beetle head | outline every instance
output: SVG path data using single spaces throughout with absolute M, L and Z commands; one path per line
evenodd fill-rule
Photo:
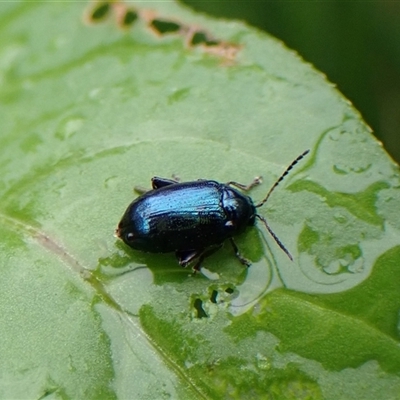
M 123 220 L 121 220 L 121 221 L 118 225 L 117 229 L 115 231 L 115 236 L 119 238 L 129 245 L 134 242 L 136 236 L 130 226 L 125 225 Z
M 119 223 L 115 232 L 115 236 L 119 238 L 126 244 L 132 248 L 137 250 L 148 251 L 147 245 L 148 240 L 146 240 L 146 235 L 143 235 L 143 230 L 141 230 L 142 226 L 138 217 L 132 219 L 129 207 L 127 211 L 124 215 Z

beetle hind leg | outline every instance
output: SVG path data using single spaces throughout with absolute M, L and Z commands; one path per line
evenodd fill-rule
M 219 244 L 205 249 L 198 250 L 182 251 L 177 251 L 175 253 L 179 263 L 182 267 L 186 267 L 195 260 L 197 259 L 196 263 L 193 266 L 193 270 L 195 274 L 201 270 L 201 265 L 205 258 L 209 256 L 221 248 L 223 244 Z
M 198 260 L 197 261 L 193 267 L 194 274 L 195 274 L 201 270 L 201 265 L 205 258 L 209 256 L 218 250 L 222 247 L 222 243 L 209 248 L 208 248 L 201 253 Z
M 246 266 L 246 267 L 250 267 L 251 263 L 248 259 L 245 258 L 241 255 L 237 246 L 233 239 L 234 238 L 230 238 L 230 241 L 234 250 L 236 256 L 242 264 Z
M 154 190 L 167 186 L 179 183 L 179 179 L 178 178 L 174 176 L 173 179 L 164 178 L 158 177 L 154 177 L 151 179 L 152 189 Z M 135 186 L 134 189 L 137 193 L 142 194 L 149 192 L 151 189 L 148 189 L 141 186 Z
M 226 185 L 233 186 L 238 188 L 244 191 L 249 191 L 254 187 L 262 183 L 262 178 L 260 177 L 255 177 L 253 181 L 250 184 L 246 185 L 234 181 L 230 181 L 226 183 Z
M 201 256 L 201 254 L 203 251 L 203 249 L 199 250 L 181 251 L 176 251 L 175 254 L 178 260 L 179 265 L 185 268 L 186 267 L 193 261 L 197 258 Z
M 159 188 L 175 184 L 179 183 L 179 181 L 174 179 L 163 178 L 159 177 L 153 177 L 151 180 L 153 190 L 154 189 L 159 189 Z

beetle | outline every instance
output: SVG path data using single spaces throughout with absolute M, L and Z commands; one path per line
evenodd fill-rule
M 260 178 L 256 178 L 250 185 L 244 185 L 233 181 L 222 183 L 212 180 L 200 179 L 196 181 L 180 182 L 176 180 L 157 177 L 152 178 L 152 190 L 146 192 L 134 200 L 127 208 L 116 230 L 116 236 L 133 249 L 154 253 L 162 253 L 175 252 L 179 264 L 184 267 L 196 260 L 193 268 L 194 272 L 200 271 L 203 260 L 223 246 L 224 240 L 230 240 L 236 256 L 243 265 L 250 266 L 250 262 L 240 254 L 233 237 L 241 233 L 249 226 L 255 225 L 256 218 L 262 221 L 266 228 L 283 252 L 293 261 L 293 257 L 269 226 L 265 218 L 258 214 L 256 209 L 263 206 L 267 201 L 274 190 L 290 171 L 310 150 L 306 150 L 294 160 L 272 186 L 266 196 L 261 202 L 254 204 L 252 198 L 243 193 L 261 182 Z

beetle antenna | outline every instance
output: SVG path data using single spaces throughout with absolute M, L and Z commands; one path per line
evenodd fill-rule
M 263 222 L 266 228 L 271 235 L 274 239 L 278 245 L 284 252 L 289 258 L 292 262 L 293 261 L 293 257 L 280 240 L 272 230 L 269 226 L 265 218 L 257 214 L 254 215 Z
M 294 160 L 286 169 L 283 173 L 273 185 L 270 189 L 267 195 L 261 202 L 254 206 L 257 208 L 263 206 L 267 201 L 270 196 L 274 190 L 280 183 L 289 173 L 296 164 L 309 153 L 309 149 L 305 151 Z M 289 256 L 290 259 L 291 257 L 287 251 L 275 236 L 269 228 L 265 220 L 264 222 L 271 234 L 280 246 Z

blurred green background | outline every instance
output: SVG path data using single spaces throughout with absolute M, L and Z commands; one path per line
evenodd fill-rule
M 383 142 L 386 149 L 396 161 L 400 163 L 400 2 L 388 1 L 377 1 L 369 2 L 349 1 L 345 2 L 336 0 L 327 2 L 250 0 L 244 1 L 223 1 L 185 0 L 184 3 L 199 11 L 205 12 L 215 16 L 245 20 L 250 24 L 266 31 L 283 41 L 288 47 L 297 51 L 305 60 L 314 64 L 316 68 L 325 73 L 330 81 L 336 84 L 341 92 L 347 97 L 362 114 L 364 119 L 372 128 L 376 137 Z

